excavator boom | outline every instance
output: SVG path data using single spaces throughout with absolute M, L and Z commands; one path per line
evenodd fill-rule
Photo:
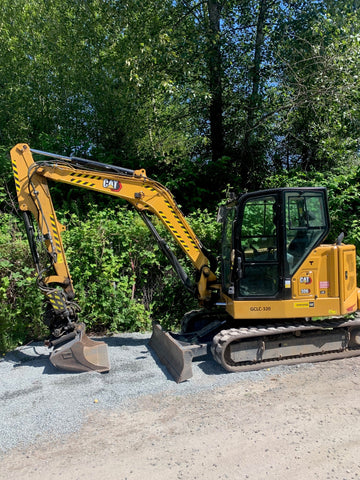
M 61 237 L 65 228 L 57 219 L 47 182 L 49 180 L 95 191 L 127 200 L 138 212 L 155 237 L 160 247 L 172 265 L 187 289 L 196 295 L 201 303 L 208 302 L 213 297 L 208 284 L 216 284 L 216 276 L 211 270 L 207 252 L 189 225 L 169 191 L 159 183 L 148 178 L 144 169 L 132 170 L 76 157 L 68 157 L 32 149 L 27 144 L 18 144 L 11 151 L 11 159 L 20 209 L 23 214 L 30 247 L 38 275 L 38 285 L 45 295 L 50 307 L 46 313 L 46 323 L 49 325 L 52 337 L 48 345 L 54 347 L 50 360 L 58 368 L 73 371 L 82 371 L 95 370 L 101 372 L 108 371 L 110 367 L 106 343 L 90 340 L 85 333 L 84 325 L 79 323 L 77 318 L 78 306 L 74 301 L 75 293 Z M 193 285 L 172 251 L 158 233 L 148 214 L 155 214 L 165 226 L 199 273 L 198 285 Z M 50 261 L 50 265 L 42 266 L 36 246 L 35 232 L 31 218 L 35 218 L 40 237 L 45 244 Z M 152 342 L 160 357 L 169 357 L 168 344 L 164 334 L 164 342 Z M 33 154 L 43 157 L 41 161 L 34 162 Z

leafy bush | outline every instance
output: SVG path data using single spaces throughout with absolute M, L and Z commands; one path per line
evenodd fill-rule
M 116 207 L 112 206 L 106 208 L 90 204 L 87 213 L 59 211 L 59 220 L 69 228 L 62 235 L 78 303 L 82 309 L 80 317 L 91 331 L 142 331 L 151 329 L 151 319 L 156 318 L 167 328 L 176 329 L 185 310 L 196 307 L 196 302 L 184 288 L 156 243 L 147 227 L 136 212 L 121 205 Z M 41 294 L 36 287 L 35 273 L 23 226 L 13 214 L 2 214 L 0 226 L 0 296 L 1 300 L 0 349 L 4 351 L 28 340 L 47 334 L 41 320 L 44 307 Z M 205 244 L 209 238 L 212 249 L 216 247 L 219 237 L 219 226 L 207 211 L 193 213 L 189 220 Z M 159 220 L 153 217 L 153 221 L 161 236 L 166 238 L 190 277 L 194 273 L 190 264 Z
M 42 337 L 46 330 L 41 321 L 42 303 L 42 297 L 35 284 L 35 272 L 33 268 L 27 241 L 24 237 L 24 233 L 20 230 L 16 217 L 9 214 L 1 214 L 0 219 L 0 352 L 4 352 L 19 344 L 31 339 Z
M 145 233 L 140 218 L 136 219 L 133 212 L 127 212 L 123 209 L 115 210 L 111 209 L 96 211 L 95 207 L 89 211 L 87 220 L 81 220 L 75 213 L 71 216 L 68 230 L 63 236 L 66 251 L 78 300 L 83 309 L 79 317 L 93 330 L 131 331 L 138 330 L 147 330 L 150 326 L 150 318 L 151 306 L 143 303 L 139 297 L 137 290 L 137 277 L 139 273 L 139 257 L 147 257 L 148 261 L 156 264 L 155 255 L 146 249 L 150 243 L 149 238 L 145 239 Z
M 107 205 L 101 201 L 99 206 L 93 203 L 77 208 L 73 204 L 69 214 L 70 203 L 65 201 L 58 211 L 59 220 L 69 228 L 62 234 L 78 303 L 83 308 L 79 318 L 86 323 L 89 330 L 105 332 L 142 331 L 150 329 L 152 318 L 160 321 L 166 329 L 176 329 L 184 312 L 196 307 L 196 300 L 186 291 L 141 218 L 135 211 L 121 204 L 116 206 L 112 201 Z M 23 227 L 15 215 L 4 213 L 0 217 L 0 351 L 5 351 L 32 338 L 39 338 L 47 334 L 47 329 L 42 325 L 43 300 L 35 284 L 35 272 Z M 332 228 L 329 238 L 333 242 L 341 231 L 345 231 L 347 243 L 354 243 L 360 253 L 360 222 L 357 215 L 360 203 L 359 167 L 354 167 L 346 173 L 336 171 L 325 175 L 318 172 L 293 172 L 269 178 L 266 187 L 296 186 L 324 186 L 328 188 Z M 188 220 L 201 241 L 215 255 L 219 253 L 220 239 L 220 226 L 215 220 L 216 212 L 197 210 L 189 216 Z M 190 277 L 195 276 L 191 265 L 160 221 L 153 217 L 153 221 L 159 232 L 168 242 Z
M 161 321 L 166 328 L 175 328 L 184 313 L 184 304 L 192 308 L 196 305 L 190 295 L 186 292 L 153 238 L 150 232 L 137 213 L 126 208 L 110 208 L 97 211 L 97 207 L 90 209 L 86 220 L 81 220 L 77 215 L 72 214 L 68 223 L 68 230 L 63 236 L 70 268 L 78 300 L 83 309 L 80 318 L 93 330 L 129 331 L 148 330 L 151 325 L 151 317 Z M 206 231 L 210 232 L 213 244 L 218 236 L 218 225 L 214 226 L 215 221 L 206 212 L 194 214 L 190 219 L 195 228 L 202 224 L 201 238 L 206 236 Z M 161 235 L 166 237 L 178 257 L 182 256 L 179 247 L 175 245 L 165 229 L 157 219 L 152 219 Z M 188 261 L 182 259 L 184 269 L 192 276 L 191 267 Z

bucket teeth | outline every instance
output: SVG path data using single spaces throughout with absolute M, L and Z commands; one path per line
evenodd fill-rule
M 82 331 L 80 331 L 73 340 L 62 345 L 54 350 L 50 357 L 51 363 L 57 368 L 64 370 L 75 372 L 96 371 L 102 373 L 110 371 L 110 364 L 108 352 L 108 348 L 105 342 L 92 340 Z

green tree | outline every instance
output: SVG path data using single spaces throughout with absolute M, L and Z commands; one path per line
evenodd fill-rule
M 287 41 L 278 46 L 277 57 L 280 73 L 280 84 L 284 99 L 284 108 L 278 118 L 279 122 L 277 126 L 278 144 L 276 148 L 278 155 L 282 160 L 280 167 L 286 162 L 288 167 L 300 165 L 302 169 L 316 168 L 324 171 L 338 165 L 354 161 L 358 158 L 359 92 L 358 72 L 359 68 L 359 40 L 358 36 L 359 16 L 357 11 L 352 12 L 340 1 L 335 9 L 335 3 L 328 1 L 314 16 L 315 11 L 308 11 L 306 15 L 282 26 L 281 35 L 287 35 Z

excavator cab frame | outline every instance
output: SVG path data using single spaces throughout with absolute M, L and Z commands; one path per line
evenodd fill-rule
M 282 188 L 249 193 L 241 196 L 236 204 L 228 208 L 223 225 L 222 250 L 222 290 L 235 300 L 266 299 L 278 300 L 291 298 L 291 291 L 288 287 L 293 275 L 310 252 L 324 241 L 330 231 L 330 224 L 326 188 Z

